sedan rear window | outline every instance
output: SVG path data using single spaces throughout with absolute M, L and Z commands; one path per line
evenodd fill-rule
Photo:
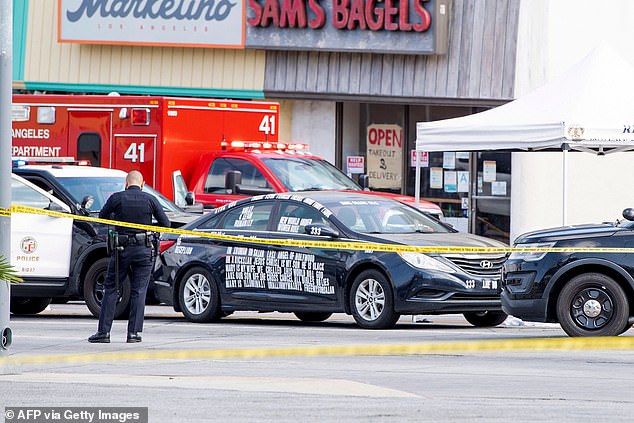
M 266 203 L 261 203 L 256 205 L 248 204 L 242 207 L 237 207 L 227 212 L 224 218 L 222 226 L 223 229 L 231 229 L 255 231 L 267 231 L 269 221 L 273 206 L 273 203 L 268 202 Z

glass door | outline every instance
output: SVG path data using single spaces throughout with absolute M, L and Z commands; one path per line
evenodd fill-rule
M 471 167 L 472 180 L 470 212 L 470 232 L 509 243 L 510 233 L 510 209 L 511 187 L 511 152 L 494 152 L 472 152 Z

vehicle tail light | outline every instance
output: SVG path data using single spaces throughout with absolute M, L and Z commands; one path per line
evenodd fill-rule
M 90 161 L 86 160 L 79 160 L 77 163 L 77 165 L 82 166 L 88 166 L 90 165 Z
M 175 241 L 173 240 L 161 240 L 160 242 L 159 249 L 159 253 L 161 254 L 175 244 Z
M 131 117 L 132 125 L 146 126 L 149 125 L 149 121 L 150 113 L 149 109 L 145 108 L 133 108 L 131 112 Z

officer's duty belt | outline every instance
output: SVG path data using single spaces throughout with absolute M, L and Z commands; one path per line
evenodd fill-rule
M 147 233 L 138 233 L 134 234 L 127 235 L 123 234 L 119 234 L 118 237 L 120 245 L 124 246 L 129 245 L 146 245 L 147 239 Z

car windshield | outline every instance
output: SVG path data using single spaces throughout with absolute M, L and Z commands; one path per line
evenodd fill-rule
M 75 202 L 80 203 L 85 196 L 89 195 L 93 197 L 94 201 L 90 209 L 93 212 L 100 211 L 107 200 L 113 193 L 124 190 L 125 186 L 125 177 L 61 177 L 57 179 L 61 185 L 72 195 Z M 164 211 L 177 212 L 183 211 L 161 194 L 146 184 L 142 190 L 147 192 L 157 198 Z
M 414 208 L 393 200 L 379 198 L 370 200 L 342 200 L 334 202 L 323 201 L 323 204 L 333 212 L 336 218 L 346 226 L 357 232 L 372 234 L 432 233 L 446 233 L 454 231 L 431 217 Z
M 360 186 L 335 167 L 325 160 L 299 157 L 266 158 L 261 159 L 282 183 L 288 191 L 331 190 L 361 190 Z

